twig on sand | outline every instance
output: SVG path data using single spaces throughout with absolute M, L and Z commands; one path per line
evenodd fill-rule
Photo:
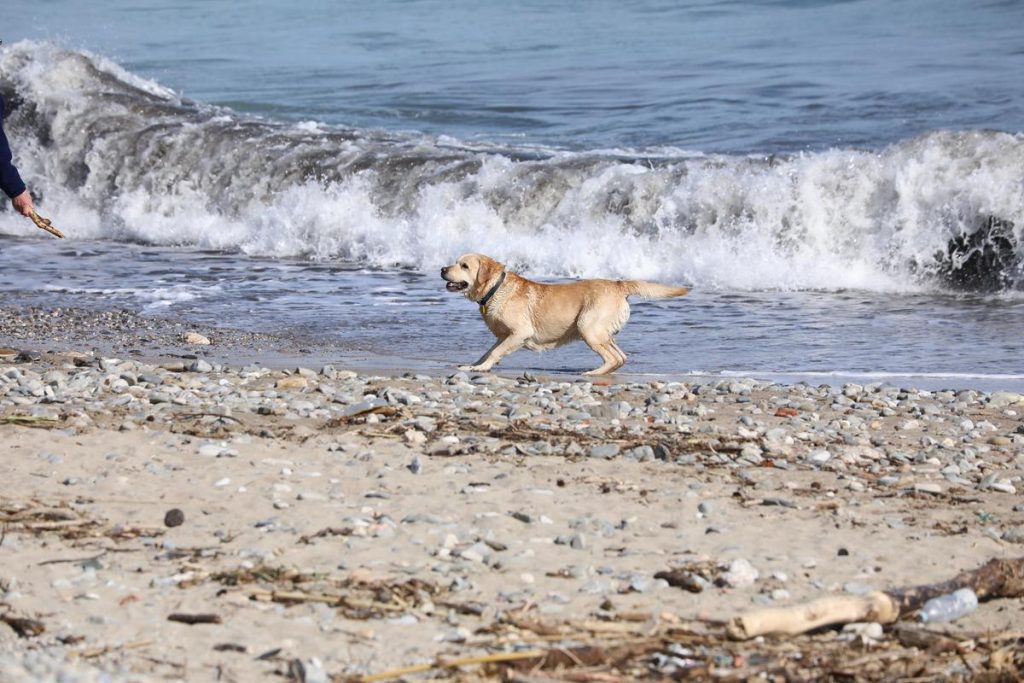
M 234 416 L 210 412 L 193 412 L 189 413 L 176 413 L 172 416 L 175 418 L 196 418 L 209 417 L 233 421 L 238 424 L 245 424 L 242 420 Z
M 166 620 L 192 625 L 197 624 L 222 624 L 222 619 L 220 615 L 209 613 L 192 614 L 186 613 L 171 613 Z
M 0 423 L 13 425 L 48 429 L 55 428 L 60 426 L 60 422 L 57 418 L 17 414 L 11 414 L 0 417 Z
M 27 638 L 37 636 L 46 631 L 45 626 L 41 621 L 34 619 L 22 617 L 16 617 L 9 614 L 10 613 L 0 614 L 0 620 L 11 628 L 22 638 Z
M 498 653 L 453 659 L 440 657 L 431 662 L 394 669 L 370 675 L 352 678 L 353 683 L 372 683 L 376 681 L 390 680 L 414 673 L 420 673 L 440 668 L 456 668 L 466 666 L 543 658 L 547 653 L 542 650 L 530 650 L 526 651 Z
M 87 561 L 96 560 L 107 554 L 108 550 L 105 549 L 98 554 L 86 557 L 68 558 L 58 558 L 41 561 L 37 563 L 37 566 L 42 566 L 56 564 L 89 562 Z
M 35 507 L 23 508 L 19 506 L 12 506 L 12 511 L 5 515 L 0 512 L 0 522 L 10 523 L 17 522 L 23 522 L 27 520 L 68 521 L 79 520 L 78 514 L 72 510 L 66 508 L 56 507 Z
M 130 642 L 119 645 L 111 645 L 92 648 L 67 653 L 69 658 L 95 658 L 111 652 L 126 650 L 132 650 L 147 647 L 157 642 L 150 639 Z

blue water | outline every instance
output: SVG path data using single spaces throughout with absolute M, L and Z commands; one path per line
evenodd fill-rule
M 134 0 L 5 0 L 3 38 L 9 43 L 24 38 L 51 40 L 75 49 L 89 49 L 199 101 L 281 119 L 318 121 L 354 127 L 417 131 L 490 142 L 508 140 L 577 149 L 669 146 L 706 152 L 773 153 L 841 147 L 878 147 L 937 129 L 992 129 L 1018 132 L 1024 119 L 1024 3 L 947 0 L 804 0 L 718 1 L 614 0 L 501 2 L 494 0 L 377 0 L 370 2 L 247 0 L 178 0 L 161 4 Z
M 878 379 L 939 386 L 1024 387 L 1024 88 L 1024 2 L 876 1 L 661 2 L 654 0 L 501 3 L 476 0 L 341 2 L 73 0 L 4 0 L 0 84 L 10 109 L 6 124 L 18 164 L 41 208 L 69 237 L 59 244 L 8 212 L 0 212 L 0 294 L 6 303 L 115 307 L 253 330 L 299 334 L 344 362 L 385 358 L 399 367 L 442 368 L 473 360 L 492 343 L 471 302 L 443 291 L 437 268 L 468 251 L 486 252 L 532 278 L 554 280 L 586 276 L 640 278 L 694 286 L 694 293 L 681 301 L 638 303 L 620 340 L 634 372 L 675 375 L 704 372 L 829 381 Z M 505 369 L 573 372 L 593 367 L 597 357 L 580 345 L 538 356 L 522 350 L 501 364 Z

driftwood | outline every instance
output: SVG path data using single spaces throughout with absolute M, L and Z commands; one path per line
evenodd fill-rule
M 37 636 L 46 631 L 45 626 L 41 621 L 33 619 L 13 616 L 5 613 L 0 615 L 0 622 L 6 623 L 9 626 L 21 637 L 26 638 Z
M 56 428 L 61 426 L 60 421 L 55 418 L 17 414 L 6 415 L 0 418 L 0 423 L 39 428 Z
M 201 624 L 222 624 L 222 619 L 219 615 L 211 613 L 201 613 L 197 614 L 183 613 L 172 613 L 167 617 L 168 621 L 172 621 L 190 625 Z
M 897 606 L 890 596 L 882 592 L 874 592 L 864 596 L 839 596 L 822 598 L 805 604 L 788 607 L 757 610 L 737 617 L 728 624 L 729 636 L 740 641 L 766 634 L 795 635 L 827 625 L 867 621 L 883 623 L 892 623 L 898 619 L 899 613 Z
M 414 665 L 365 676 L 360 676 L 348 679 L 357 683 L 371 683 L 399 678 L 411 674 L 424 672 L 439 668 L 450 669 L 466 666 L 509 662 L 523 660 L 534 660 L 542 658 L 546 655 L 546 651 L 536 650 L 508 652 L 449 659 L 439 657 L 433 662 Z
M 102 646 L 78 651 L 69 652 L 67 656 L 69 659 L 80 658 L 96 658 L 112 652 L 144 648 L 154 644 L 157 641 L 151 640 L 141 640 L 117 645 Z
M 1024 597 L 1024 558 L 991 560 L 977 569 L 963 572 L 952 579 L 939 583 L 914 586 L 884 592 L 878 591 L 862 596 L 827 597 L 804 604 L 789 607 L 758 610 L 741 615 L 731 620 L 726 628 L 731 638 L 743 640 L 766 634 L 794 635 L 824 626 L 861 621 L 872 621 L 885 624 L 894 622 L 917 610 L 928 600 L 964 588 L 972 588 L 980 601 L 998 598 Z

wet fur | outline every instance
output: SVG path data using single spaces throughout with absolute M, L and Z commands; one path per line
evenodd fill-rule
M 504 265 L 482 254 L 465 254 L 452 265 L 442 268 L 441 274 L 452 291 L 459 291 L 475 302 L 480 301 L 499 279 L 502 272 L 506 271 L 506 278 L 487 305 L 483 319 L 498 341 L 473 365 L 459 367 L 464 370 L 488 371 L 504 357 L 522 347 L 536 351 L 551 349 L 581 339 L 602 358 L 602 365 L 584 374 L 593 375 L 606 374 L 620 368 L 628 359 L 614 338 L 629 319 L 630 311 L 627 297 L 633 295 L 649 298 L 671 298 L 685 295 L 689 289 L 641 281 L 593 279 L 560 284 L 538 283 L 506 270 Z

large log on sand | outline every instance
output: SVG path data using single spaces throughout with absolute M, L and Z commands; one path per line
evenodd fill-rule
M 991 560 L 977 569 L 964 572 L 945 582 L 908 587 L 884 592 L 878 591 L 862 596 L 829 596 L 802 605 L 757 610 L 736 617 L 729 622 L 727 629 L 731 638 L 742 640 L 768 634 L 794 635 L 824 626 L 864 621 L 892 623 L 919 609 L 928 600 L 964 588 L 972 588 L 980 601 L 1001 598 L 1014 598 L 1024 596 L 1024 558 Z

